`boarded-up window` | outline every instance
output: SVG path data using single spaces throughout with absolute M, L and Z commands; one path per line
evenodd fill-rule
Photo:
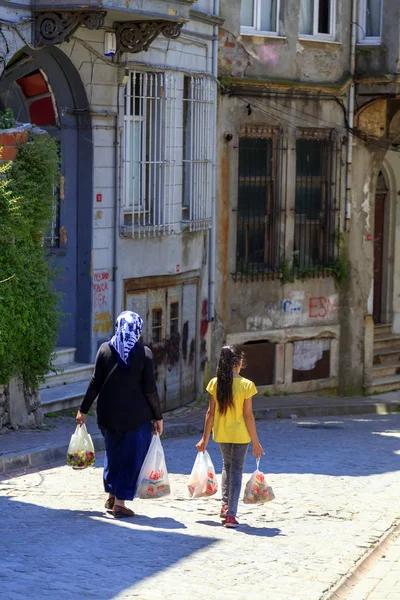
M 274 383 L 275 360 L 275 345 L 266 341 L 259 341 L 255 342 L 249 342 L 242 346 L 245 356 L 246 367 L 242 369 L 241 374 L 255 383 L 255 385 L 270 385 Z
M 296 342 L 294 343 L 293 362 L 293 370 L 292 379 L 293 383 L 330 378 L 330 339 L 324 339 L 322 340 L 311 340 Z

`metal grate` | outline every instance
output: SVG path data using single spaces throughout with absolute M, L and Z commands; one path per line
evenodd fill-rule
M 175 183 L 176 111 L 175 75 L 163 73 L 131 72 L 126 86 L 125 103 L 125 209 L 123 233 L 131 233 L 132 237 L 142 237 L 164 235 L 172 232 L 173 214 L 173 199 Z
M 213 125 L 213 115 L 215 88 L 215 83 L 210 79 L 202 77 L 186 76 L 184 80 L 184 96 L 183 100 L 184 108 L 183 187 L 182 221 L 188 221 L 190 230 L 206 229 L 210 226 L 211 214 L 212 172 L 214 133 L 212 129 Z
M 340 158 L 341 146 L 335 138 L 334 132 L 323 130 L 300 129 L 297 134 L 296 147 L 296 180 L 295 203 L 295 229 L 294 236 L 293 269 L 295 275 L 322 276 L 329 274 L 331 268 L 338 255 L 339 239 L 340 215 L 341 163 Z
M 280 182 L 282 175 L 284 145 L 281 130 L 258 126 L 249 126 L 241 130 L 239 144 L 239 168 L 237 220 L 237 254 L 235 280 L 246 280 L 273 279 L 278 277 L 279 265 L 280 210 L 282 186 Z

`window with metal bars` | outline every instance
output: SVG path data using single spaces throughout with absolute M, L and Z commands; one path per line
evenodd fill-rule
M 260 279 L 273 278 L 278 269 L 279 263 L 279 187 L 278 182 L 282 148 L 280 141 L 281 134 L 279 130 L 260 126 L 249 126 L 241 129 L 239 143 L 239 168 L 237 222 L 237 255 L 235 279 Z
M 214 136 L 213 129 L 214 82 L 209 78 L 194 76 L 184 76 L 183 116 L 183 185 L 182 208 L 182 221 L 187 222 L 190 230 L 204 229 L 209 227 L 211 218 L 212 170 Z
M 124 165 L 125 173 L 124 232 L 136 237 L 162 235 L 170 232 L 173 219 L 174 170 L 175 162 L 173 154 L 176 144 L 175 79 L 173 75 L 164 73 L 130 72 L 125 92 L 125 145 Z
M 295 273 L 316 271 L 317 275 L 325 268 L 329 270 L 337 255 L 337 235 L 339 204 L 337 196 L 340 192 L 340 187 L 337 180 L 336 157 L 336 146 L 334 136 L 330 132 L 304 129 L 298 131 L 296 146 L 295 226 L 294 239 L 293 268 Z

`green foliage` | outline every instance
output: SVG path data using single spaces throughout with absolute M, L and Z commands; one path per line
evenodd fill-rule
M 7 107 L 4 111 L 0 111 L 0 129 L 10 129 L 15 127 L 16 123 L 16 121 L 12 109 L 8 108 Z
M 288 260 L 287 259 L 283 259 L 280 264 L 279 272 L 280 278 L 280 282 L 282 286 L 288 283 L 293 283 L 294 281 L 294 277 Z
M 15 162 L 0 166 L 0 245 L 1 249 L 0 266 L 0 351 L 0 382 L 5 385 L 13 377 L 20 377 L 30 388 L 36 388 L 51 367 L 51 358 L 55 345 L 60 315 L 57 296 L 52 286 L 53 274 L 43 246 L 43 238 L 53 214 L 53 197 L 59 162 L 56 141 L 46 135 L 37 135 L 28 143 L 21 146 Z

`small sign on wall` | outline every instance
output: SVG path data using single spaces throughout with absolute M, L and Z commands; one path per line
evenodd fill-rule
M 96 201 L 97 203 L 101 203 L 102 201 L 102 194 L 100 193 L 96 195 Z

